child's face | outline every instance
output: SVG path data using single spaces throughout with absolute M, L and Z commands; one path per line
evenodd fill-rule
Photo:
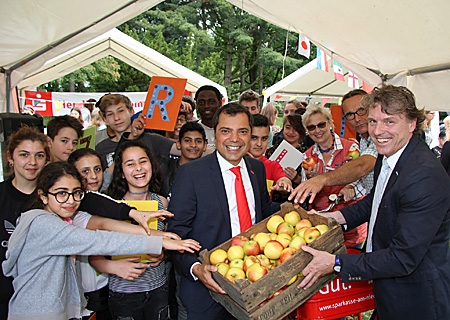
M 152 175 L 152 166 L 149 158 L 143 149 L 139 147 L 130 147 L 123 152 L 122 161 L 122 168 L 124 176 L 128 184 L 129 191 L 133 191 L 138 192 L 145 188 L 148 188 Z
M 253 127 L 251 136 L 249 153 L 250 152 L 252 156 L 258 159 L 265 154 L 265 152 L 268 146 L 270 129 L 267 127 Z
M 94 155 L 87 155 L 80 158 L 76 163 L 75 161 L 75 166 L 77 170 L 81 175 L 85 181 L 86 184 L 85 189 L 89 191 L 99 191 L 102 185 L 103 181 L 103 173 L 100 159 Z
M 131 117 L 133 114 L 133 110 L 128 110 L 125 104 L 122 102 L 116 105 L 111 105 L 106 108 L 104 116 L 104 120 L 107 125 L 118 134 L 120 135 L 130 130 L 131 124 Z
M 181 140 L 176 142 L 177 149 L 181 151 L 182 157 L 186 160 L 191 161 L 200 158 L 205 150 L 206 152 L 207 145 L 201 133 L 197 131 L 187 131 Z
M 58 134 L 55 136 L 53 140 L 49 139 L 49 146 L 51 157 L 51 162 L 60 161 L 66 161 L 72 152 L 76 150 L 78 142 L 78 137 L 77 133 L 74 128 L 66 127 L 59 130 Z
M 43 144 L 39 141 L 24 140 L 15 148 L 12 155 L 9 159 L 13 164 L 14 170 L 14 174 L 16 179 L 24 179 L 30 181 L 36 180 L 37 176 L 45 165 L 47 161 L 46 160 L 46 153 Z
M 66 218 L 72 218 L 76 212 L 80 204 L 80 202 L 74 199 L 80 200 L 80 194 L 83 193 L 80 183 L 77 179 L 69 175 L 65 175 L 58 179 L 55 183 L 48 191 L 48 193 L 46 196 L 42 195 L 42 190 L 38 191 L 40 195 L 41 200 L 44 204 L 44 209 L 52 213 L 56 214 L 63 219 Z M 70 195 L 66 194 L 70 192 Z

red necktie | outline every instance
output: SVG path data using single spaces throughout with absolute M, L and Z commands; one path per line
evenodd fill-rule
M 246 230 L 252 226 L 252 222 L 249 208 L 246 195 L 244 186 L 241 173 L 240 171 L 240 167 L 234 167 L 230 169 L 236 176 L 235 183 L 235 189 L 236 197 L 240 227 L 240 231 L 242 232 Z

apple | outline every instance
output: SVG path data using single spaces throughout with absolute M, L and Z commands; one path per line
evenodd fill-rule
M 304 238 L 307 244 L 311 243 L 313 241 L 319 237 L 321 235 L 319 230 L 317 228 L 313 227 L 309 228 L 304 232 Z
M 285 287 L 283 287 L 281 288 L 275 292 L 275 293 L 270 296 L 270 300 L 271 299 L 275 297 L 281 293 L 285 290 Z
M 294 275 L 288 282 L 286 285 L 287 286 L 289 286 L 293 283 L 298 279 L 298 275 Z
M 280 265 L 281 263 L 279 259 L 270 259 L 270 263 L 275 267 Z
M 287 222 L 294 226 L 299 222 L 301 218 L 298 212 L 296 211 L 291 211 L 287 213 L 286 213 L 284 217 L 285 222 Z
M 313 169 L 317 162 L 314 158 L 310 157 L 306 157 L 302 162 L 302 164 L 303 168 L 307 170 L 312 169 Z
M 252 265 L 247 269 L 246 274 L 247 278 L 252 282 L 254 282 L 258 280 L 262 277 L 268 272 L 266 268 L 264 267 L 259 263 L 256 263 Z
M 298 235 L 294 237 L 293 238 L 289 244 L 289 247 L 296 249 L 298 251 L 300 251 L 302 246 L 306 245 L 306 242 L 304 238 Z
M 304 238 L 304 234 L 307 229 L 311 227 L 305 227 L 300 229 L 299 229 L 296 234 L 299 236 Z
M 329 228 L 327 225 L 323 224 L 318 224 L 320 225 L 316 225 L 315 228 L 317 228 L 320 232 L 322 236 L 327 230 L 328 232 Z
M 280 262 L 282 263 L 291 257 L 296 251 L 297 250 L 291 247 L 289 247 L 284 249 L 283 249 L 280 255 Z
M 291 242 L 292 238 L 289 234 L 284 233 L 280 233 L 276 238 L 275 240 L 279 241 L 283 246 L 284 248 L 288 247 L 290 242 Z
M 269 241 L 268 241 L 264 249 L 264 255 L 268 257 L 270 259 L 279 259 L 282 251 L 284 248 L 282 244 L 276 240 L 271 240 Z
M 249 256 L 244 259 L 243 270 L 245 272 L 247 271 L 249 267 L 255 263 L 257 263 L 260 261 L 254 256 Z
M 303 228 L 308 227 L 312 227 L 312 226 L 311 222 L 307 219 L 301 219 L 295 226 L 296 231 L 298 231 Z
M 357 159 L 360 155 L 360 153 L 358 149 L 354 148 L 350 148 L 348 154 L 349 157 L 352 157 L 353 160 Z
M 227 259 L 227 253 L 225 250 L 221 249 L 216 249 L 218 250 L 214 250 L 210 255 L 210 262 L 212 265 L 216 265 L 221 262 L 225 262 Z
M 235 259 L 231 261 L 230 261 L 229 265 L 230 267 L 243 269 L 244 261 L 243 259 Z
M 269 233 L 261 232 L 257 234 L 256 234 L 254 238 L 254 242 L 255 240 L 259 245 L 259 252 L 256 254 L 261 253 L 262 253 L 267 242 L 271 240 L 270 235 Z
M 255 240 L 250 240 L 246 242 L 242 248 L 243 248 L 243 253 L 247 256 L 255 256 L 260 253 L 260 247 L 259 243 Z
M 230 265 L 224 262 L 221 262 L 216 265 L 217 267 L 217 271 L 223 276 L 225 276 L 230 267 Z
M 270 264 L 271 265 L 269 257 L 268 259 L 264 254 L 260 254 L 255 257 L 257 258 L 259 262 L 262 266 L 267 268 Z
M 231 261 L 237 259 L 243 259 L 244 257 L 244 251 L 243 247 L 239 246 L 232 246 L 228 249 L 227 254 L 228 260 Z
M 295 231 L 295 230 L 294 226 L 287 222 L 283 222 L 278 225 L 277 230 L 278 235 L 283 234 L 287 234 L 291 236 L 291 238 Z
M 284 219 L 279 215 L 272 215 L 267 222 L 266 226 L 268 230 L 272 233 L 277 233 L 277 228 L 280 223 L 284 222 Z
M 245 279 L 246 276 L 243 270 L 238 268 L 229 268 L 229 269 L 225 275 L 225 278 L 232 282 L 233 283 L 238 279 Z
M 266 267 L 267 271 L 269 272 L 275 269 L 277 267 L 275 265 L 271 264 L 270 265 Z
M 233 237 L 231 241 L 231 246 L 240 246 L 242 247 L 246 241 L 247 242 L 249 240 L 246 236 L 238 235 L 234 237 Z
M 276 237 L 279 235 L 276 233 L 270 233 L 269 236 L 270 236 L 270 240 L 276 240 Z

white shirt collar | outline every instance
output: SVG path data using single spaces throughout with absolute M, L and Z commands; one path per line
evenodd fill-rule
M 392 171 L 395 167 L 400 157 L 409 143 L 409 140 L 408 143 L 404 144 L 406 145 L 400 149 L 395 153 L 391 156 L 387 158 L 385 155 L 383 158 L 383 159 L 387 159 L 387 162 Z
M 221 172 L 224 172 L 231 169 L 231 168 L 236 167 L 235 165 L 233 165 L 229 162 L 222 156 L 221 156 L 219 152 L 216 152 L 220 168 L 221 168 Z M 246 169 L 246 167 L 244 159 L 242 158 L 238 165 L 236 166 L 240 166 L 242 169 Z

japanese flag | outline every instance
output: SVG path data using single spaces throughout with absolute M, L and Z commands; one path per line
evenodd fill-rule
M 299 43 L 298 52 L 299 54 L 304 56 L 309 59 L 310 57 L 310 43 L 309 39 L 305 36 L 301 34 L 299 34 Z

